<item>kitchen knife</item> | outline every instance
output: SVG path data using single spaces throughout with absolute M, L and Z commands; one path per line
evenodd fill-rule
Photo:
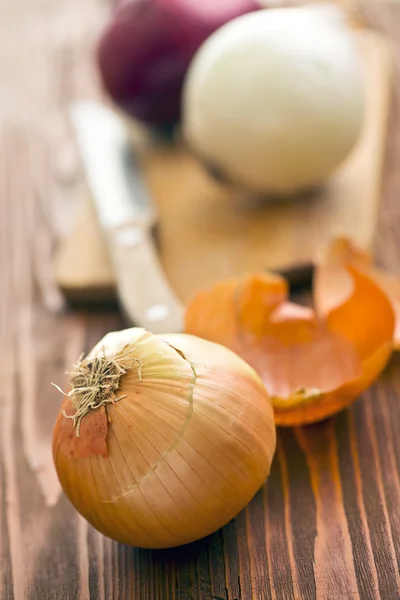
M 156 213 L 151 201 L 138 160 L 132 145 L 127 127 L 121 118 L 112 110 L 98 103 L 90 101 L 79 101 L 72 104 L 70 113 L 85 173 L 98 218 L 111 259 L 116 280 L 118 296 L 124 311 L 133 323 L 155 333 L 178 332 L 183 331 L 183 306 L 171 290 L 158 258 L 151 231 L 156 223 Z

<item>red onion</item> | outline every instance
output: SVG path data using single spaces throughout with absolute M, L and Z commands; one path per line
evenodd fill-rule
M 192 57 L 203 41 L 214 31 L 228 21 L 242 14 L 255 10 L 259 7 L 256 0 L 133 0 L 117 4 L 111 19 L 100 39 L 98 49 L 98 62 L 104 87 L 116 103 L 139 120 L 153 125 L 169 125 L 180 119 L 181 101 L 181 90 L 184 77 Z

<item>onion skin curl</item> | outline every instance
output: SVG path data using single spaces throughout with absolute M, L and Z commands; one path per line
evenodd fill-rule
M 188 305 L 185 316 L 185 332 L 222 344 L 238 354 L 257 371 L 270 395 L 274 410 L 276 426 L 294 427 L 314 423 L 328 418 L 352 404 L 380 376 L 392 353 L 395 328 L 395 315 L 389 298 L 377 281 L 356 264 L 352 264 L 332 248 L 323 261 L 319 263 L 314 272 L 313 290 L 314 310 L 289 301 L 287 282 L 281 277 L 266 273 L 253 274 L 223 281 L 197 294 Z
M 130 367 L 120 379 L 115 401 L 90 411 L 82 418 L 78 437 L 71 417 L 76 409 L 69 396 L 65 398 L 57 418 L 53 435 L 53 457 L 58 476 L 65 493 L 77 510 L 101 533 L 121 543 L 147 548 L 167 548 L 189 543 L 210 534 L 231 520 L 250 501 L 268 476 L 276 445 L 276 437 L 272 405 L 262 381 L 252 368 L 234 353 L 220 345 L 184 334 L 153 335 L 138 327 L 106 335 L 83 362 L 91 362 L 102 353 L 116 358 L 132 356 Z

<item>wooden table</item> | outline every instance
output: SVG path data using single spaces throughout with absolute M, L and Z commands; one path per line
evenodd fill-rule
M 105 332 L 125 325 L 116 310 L 98 313 L 67 311 L 53 282 L 52 255 L 57 238 L 66 233 L 83 188 L 66 116 L 67 102 L 78 95 L 92 95 L 96 86 L 89 60 L 91 43 L 104 17 L 106 5 L 94 0 L 0 0 L 0 411 L 0 599 L 74 600 L 83 599 L 161 600 L 336 599 L 354 598 L 392 600 L 400 598 L 399 564 L 400 560 L 400 356 L 395 355 L 382 378 L 350 409 L 325 423 L 302 429 L 281 431 L 270 480 L 234 521 L 210 537 L 184 548 L 156 552 L 124 547 L 104 538 L 79 517 L 61 492 L 52 465 L 50 446 L 52 429 L 60 399 L 50 382 L 65 383 L 63 372 L 85 350 L 89 349 Z M 400 102 L 397 94 L 393 106 L 384 198 L 377 249 L 379 261 L 400 273 Z M 366 10 L 374 24 L 392 33 L 400 32 L 400 3 Z

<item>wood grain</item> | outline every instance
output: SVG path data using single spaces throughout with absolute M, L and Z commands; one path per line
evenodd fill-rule
M 101 20 L 102 5 L 94 0 L 0 1 L 0 79 L 7 82 L 0 99 L 0 455 L 0 598 L 6 600 L 251 600 L 371 599 L 396 600 L 400 597 L 399 569 L 400 563 L 400 438 L 398 431 L 400 420 L 400 356 L 395 355 L 383 376 L 352 408 L 325 422 L 308 428 L 279 431 L 278 449 L 269 481 L 235 520 L 211 536 L 187 547 L 155 552 L 121 546 L 101 536 L 77 515 L 62 493 L 55 476 L 50 453 L 51 433 L 60 399 L 50 382 L 65 383 L 64 372 L 83 350 L 88 350 L 105 332 L 125 325 L 117 311 L 77 312 L 66 309 L 54 283 L 52 257 L 56 240 L 66 232 L 82 189 L 65 116 L 66 101 L 76 94 L 89 94 L 94 84 L 81 56 L 90 56 L 90 38 Z M 400 97 L 397 92 L 393 104 L 386 168 L 384 201 L 376 250 L 379 262 L 400 273 L 400 128 Z M 398 36 L 400 29 L 400 4 L 366 7 L 366 14 L 373 24 Z M 24 47 L 13 33 L 18 25 L 24 37 Z

